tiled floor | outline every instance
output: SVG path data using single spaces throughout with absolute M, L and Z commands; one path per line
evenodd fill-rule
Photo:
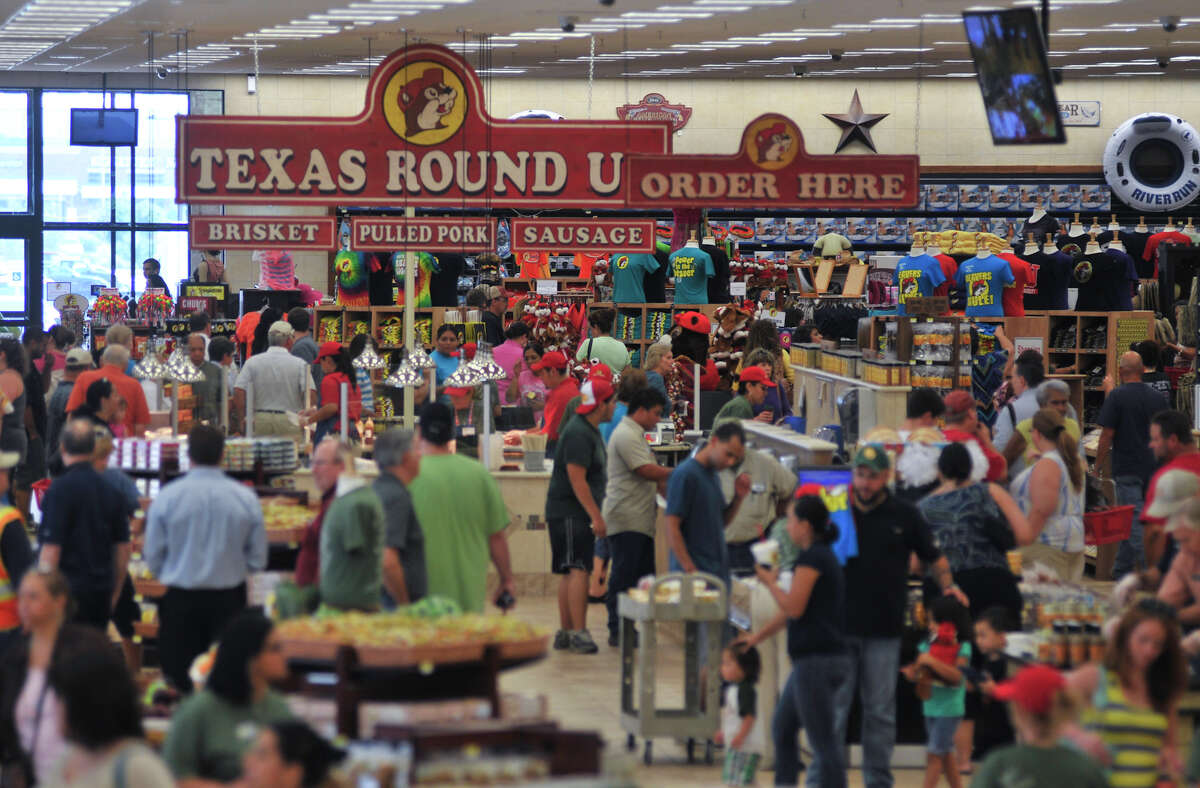
M 502 681 L 502 691 L 545 695 L 548 699 L 550 716 L 567 729 L 596 730 L 605 738 L 610 752 L 624 752 L 625 736 L 619 721 L 619 698 L 620 665 L 618 650 L 606 646 L 606 615 L 601 605 L 592 605 L 589 610 L 589 628 L 600 647 L 599 654 L 588 656 L 552 651 L 546 659 L 531 666 L 504 674 Z M 649 768 L 641 765 L 641 751 L 628 757 L 637 784 L 657 788 L 676 786 L 712 786 L 721 784 L 719 766 L 687 765 L 684 749 L 670 740 L 655 740 L 653 747 L 654 762 Z M 520 599 L 513 615 L 552 630 L 558 627 L 557 601 L 551 597 L 526 597 Z M 664 648 L 660 639 L 659 674 L 682 677 L 682 651 L 677 648 Z M 896 785 L 900 788 L 921 785 L 922 772 L 911 770 L 896 770 Z M 680 694 L 676 684 L 660 681 L 659 692 L 665 701 L 678 700 Z M 850 786 L 861 786 L 861 778 L 856 771 L 850 775 Z M 760 785 L 771 785 L 771 773 L 762 773 L 759 780 Z

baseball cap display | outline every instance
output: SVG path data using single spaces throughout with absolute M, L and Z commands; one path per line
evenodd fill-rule
M 552 369 L 565 370 L 568 364 L 566 356 L 562 353 L 558 351 L 549 351 L 542 356 L 541 360 L 531 366 L 531 370 L 536 372 L 546 369 Z

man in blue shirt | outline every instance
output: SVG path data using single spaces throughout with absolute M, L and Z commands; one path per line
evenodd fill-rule
M 225 438 L 218 428 L 203 424 L 195 426 L 188 435 L 188 455 L 194 467 L 189 473 L 164 487 L 148 511 L 144 551 L 148 567 L 168 589 L 159 606 L 160 630 L 160 656 L 165 676 L 182 693 L 192 690 L 189 669 L 194 658 L 208 649 L 234 615 L 247 605 L 246 579 L 251 572 L 264 570 L 267 560 L 267 541 L 262 510 L 255 493 L 225 475 L 220 467 Z
M 104 481 L 91 462 L 95 447 L 94 427 L 88 419 L 73 419 L 63 429 L 60 444 L 62 460 L 66 469 L 51 485 L 45 496 L 40 536 L 41 550 L 38 565 L 47 568 L 58 568 L 68 580 L 72 596 L 77 605 L 75 621 L 101 630 L 105 629 L 125 578 L 130 554 L 129 527 L 124 504 L 119 493 Z
M 674 571 L 705 572 L 722 579 L 728 589 L 731 577 L 730 563 L 724 531 L 735 518 L 743 500 L 750 490 L 751 476 L 743 473 L 734 480 L 734 499 L 727 504 L 722 494 L 718 472 L 742 463 L 745 451 L 745 433 L 738 421 L 725 421 L 714 429 L 709 440 L 690 458 L 678 466 L 670 478 L 667 491 L 666 528 L 671 551 L 671 566 Z

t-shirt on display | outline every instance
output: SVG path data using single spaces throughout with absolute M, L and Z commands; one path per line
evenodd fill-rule
M 902 257 L 899 263 L 893 280 L 898 289 L 898 314 L 905 314 L 905 304 L 910 297 L 925 297 L 934 295 L 937 287 L 945 281 L 941 264 L 938 260 L 928 255 L 910 256 Z
M 670 255 L 671 274 L 675 279 L 675 287 L 674 304 L 708 304 L 708 279 L 714 275 L 712 259 L 709 254 L 698 247 L 684 246 Z
M 660 265 L 653 254 L 622 254 L 613 255 L 610 262 L 610 273 L 613 283 L 613 299 L 615 303 L 643 303 L 647 301 L 644 285 L 645 276 L 658 270 Z
M 966 291 L 966 315 L 970 317 L 1004 317 L 1002 294 L 1004 288 L 1013 284 L 1015 280 L 1009 263 L 1002 258 L 991 254 L 982 258 L 976 256 L 962 263 L 957 272 L 956 285 Z

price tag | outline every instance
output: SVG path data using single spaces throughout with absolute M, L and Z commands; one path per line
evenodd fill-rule
M 731 297 L 732 296 L 736 296 L 745 297 L 747 294 L 747 283 L 744 281 L 739 281 L 735 282 L 730 282 L 729 287 Z
M 558 293 L 558 281 L 553 279 L 540 279 L 536 281 L 536 292 L 540 295 L 554 295 Z

